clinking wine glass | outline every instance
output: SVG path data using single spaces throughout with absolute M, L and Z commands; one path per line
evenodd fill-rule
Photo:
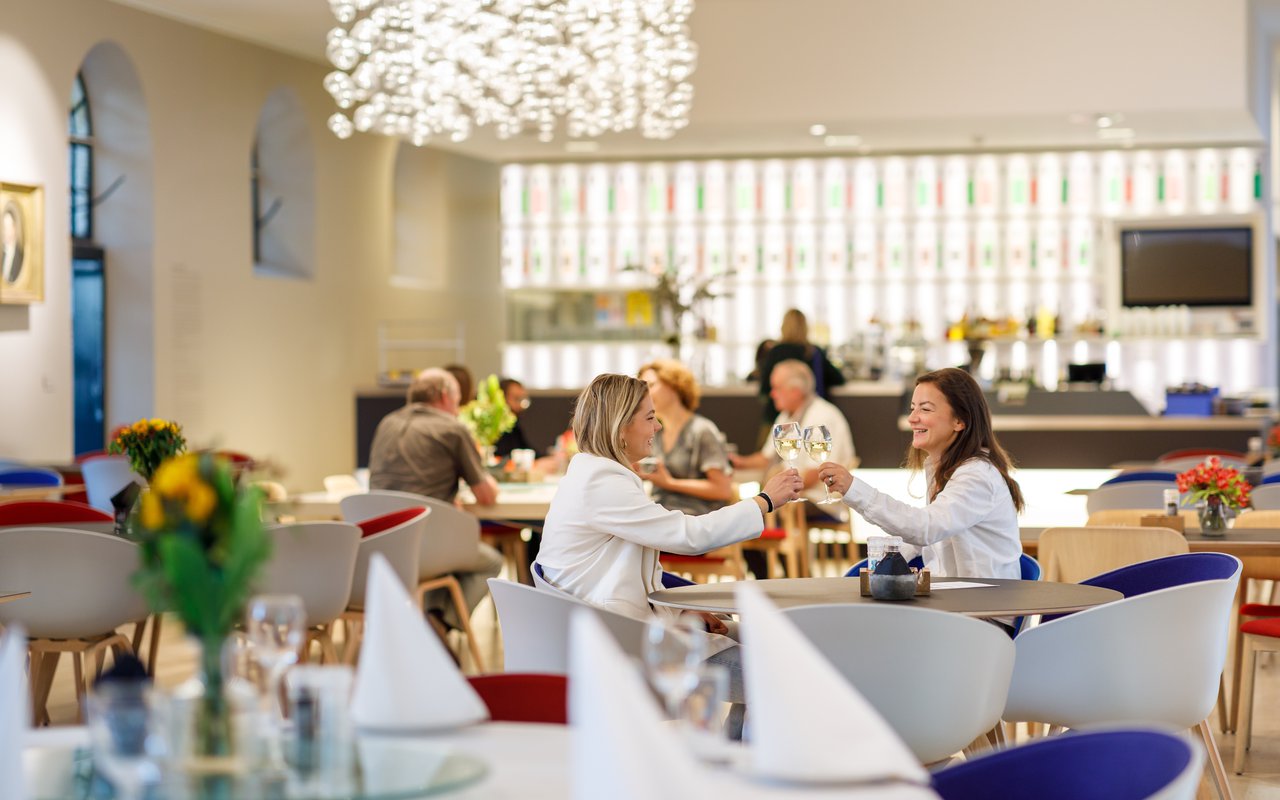
M 278 722 L 283 719 L 280 702 L 280 681 L 285 670 L 296 662 L 306 637 L 306 616 L 302 599 L 294 595 L 260 595 L 252 598 L 247 612 L 246 627 L 253 657 L 262 668 L 267 677 L 267 701 L 273 717 Z
M 662 696 L 671 718 L 678 718 L 685 698 L 697 685 L 699 679 L 698 670 L 706 655 L 705 638 L 701 630 L 687 619 L 671 622 L 656 619 L 648 622 L 644 647 L 644 660 L 649 680 Z
M 788 468 L 794 468 L 800 455 L 800 448 L 802 443 L 800 426 L 797 422 L 779 423 L 773 427 L 773 441 L 776 453 L 787 463 Z M 789 502 L 801 502 L 802 498 L 796 498 Z
M 806 451 L 810 459 L 820 465 L 829 460 L 832 444 L 832 437 L 828 428 L 823 425 L 813 425 L 805 428 L 803 432 L 803 440 Z M 819 505 L 835 503 L 839 499 L 831 494 L 829 485 L 824 484 L 824 499 L 818 502 Z

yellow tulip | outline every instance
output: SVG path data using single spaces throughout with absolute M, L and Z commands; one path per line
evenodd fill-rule
M 162 505 L 158 497 L 152 492 L 148 491 L 141 497 L 141 522 L 147 529 L 156 530 L 164 524 L 164 515 Z
M 144 434 L 147 430 L 147 424 L 145 420 L 138 420 L 131 426 L 133 431 L 138 434 Z
M 176 498 L 189 494 L 191 485 L 198 482 L 197 471 L 198 464 L 195 456 L 182 456 L 165 461 L 157 471 L 152 480 L 152 488 L 160 494 L 166 497 Z
M 186 506 L 187 517 L 193 522 L 198 523 L 205 522 L 217 504 L 217 495 L 210 486 L 202 482 L 197 482 L 190 485 Z

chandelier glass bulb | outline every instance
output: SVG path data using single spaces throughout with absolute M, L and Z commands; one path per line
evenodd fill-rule
M 492 126 L 503 140 L 532 128 L 542 141 L 551 141 L 562 118 L 571 139 L 639 128 L 646 138 L 668 138 L 687 125 L 694 92 L 689 80 L 696 67 L 697 49 L 689 37 L 688 21 L 695 0 L 329 0 L 339 25 L 327 34 L 327 57 L 336 68 L 323 82 L 340 109 L 329 118 L 329 128 L 342 139 L 357 131 L 397 135 L 420 145 L 439 135 L 458 143 L 468 138 L 476 126 Z

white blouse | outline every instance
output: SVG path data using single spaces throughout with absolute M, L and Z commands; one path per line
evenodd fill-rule
M 890 534 L 900 536 L 907 543 L 921 547 L 925 566 L 937 577 L 960 577 L 1019 578 L 1021 547 L 1017 513 L 1007 484 L 995 466 L 982 458 L 972 458 L 959 466 L 941 492 L 922 508 L 911 506 L 881 492 L 855 477 L 843 501 L 868 521 Z M 926 461 L 925 472 L 926 487 L 932 486 L 932 468 Z
M 648 601 L 649 593 L 663 588 L 659 551 L 692 555 L 760 536 L 764 521 L 758 505 L 751 498 L 697 517 L 662 508 L 645 494 L 641 477 L 617 461 L 581 452 L 572 458 L 565 475 L 558 485 L 545 522 L 537 560 L 551 585 L 591 604 L 645 621 L 655 614 Z

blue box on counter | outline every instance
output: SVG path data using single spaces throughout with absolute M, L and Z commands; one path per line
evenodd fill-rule
M 1214 405 L 1219 393 L 1219 389 L 1215 388 L 1207 392 L 1183 393 L 1166 393 L 1166 403 L 1165 416 L 1212 416 L 1214 412 Z

